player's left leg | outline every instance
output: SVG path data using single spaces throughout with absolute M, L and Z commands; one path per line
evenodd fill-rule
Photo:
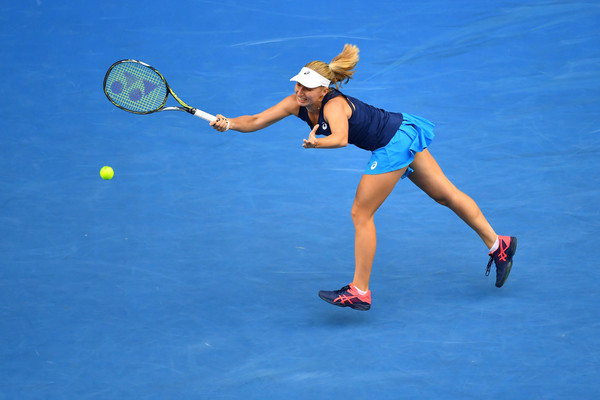
M 497 235 L 475 202 L 467 195 L 455 187 L 445 175 L 429 151 L 426 148 L 423 152 L 417 153 L 411 167 L 415 170 L 408 178 L 437 202 L 448 207 L 452 210 L 478 234 L 490 250 L 490 261 L 487 266 L 486 275 L 489 274 L 491 263 L 494 260 L 496 267 L 496 286 L 501 287 L 507 279 L 512 267 L 512 260 L 516 251 L 517 241 L 516 237 Z
M 473 199 L 461 191 L 446 177 L 436 161 L 427 148 L 423 151 L 416 154 L 413 162 L 410 166 L 414 169 L 413 173 L 409 175 L 409 179 L 435 201 L 451 209 L 478 234 L 486 245 L 490 248 L 494 245 L 497 235 Z

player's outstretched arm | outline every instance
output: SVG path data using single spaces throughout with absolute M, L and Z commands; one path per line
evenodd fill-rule
M 213 128 L 221 132 L 231 129 L 242 132 L 253 132 L 267 127 L 282 119 L 291 115 L 297 115 L 299 110 L 299 105 L 295 99 L 295 95 L 290 95 L 277 104 L 255 115 L 246 115 L 229 119 L 220 114 L 217 114 L 217 120 L 210 123 Z

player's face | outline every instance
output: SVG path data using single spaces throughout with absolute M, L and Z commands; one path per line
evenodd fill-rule
M 329 89 L 323 86 L 315 88 L 308 88 L 304 86 L 297 82 L 295 88 L 296 97 L 298 104 L 302 107 L 307 107 L 312 108 L 316 106 L 320 106 L 321 102 L 328 90 Z

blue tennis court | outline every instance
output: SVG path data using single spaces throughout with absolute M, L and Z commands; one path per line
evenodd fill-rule
M 372 399 L 592 399 L 600 398 L 600 272 L 595 240 L 600 236 L 600 4 L 582 0 L 417 1 L 249 2 L 243 1 L 55 2 L 40 0 L 5 3 L 0 14 L 0 153 L 0 399 L 326 399 L 339 396 Z M 421 115 L 437 124 L 430 150 L 454 184 L 474 198 L 498 233 L 520 238 L 510 279 L 498 290 L 492 276 L 486 278 L 487 250 L 475 233 L 448 209 L 438 205 L 408 180 L 401 181 L 376 216 L 378 245 L 371 282 L 373 305 L 368 313 L 333 307 L 317 297 L 319 289 L 335 290 L 351 281 L 354 267 L 354 231 L 349 210 L 370 153 L 351 147 L 335 150 L 306 150 L 301 147 L 310 130 L 294 116 L 257 133 L 215 132 L 204 120 L 176 112 L 139 116 L 115 108 L 105 97 L 101 86 L 108 66 L 123 58 L 141 59 L 158 69 L 183 101 L 208 112 L 232 117 L 260 112 L 293 92 L 292 76 L 310 60 L 330 61 L 348 42 L 361 49 L 357 72 L 343 92 L 384 109 Z M 98 175 L 102 165 L 112 165 L 116 176 L 107 182 Z

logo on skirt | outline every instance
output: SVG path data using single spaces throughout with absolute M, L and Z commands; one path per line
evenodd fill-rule
M 372 163 L 370 169 L 373 170 L 377 167 L 377 161 L 376 161 Z

